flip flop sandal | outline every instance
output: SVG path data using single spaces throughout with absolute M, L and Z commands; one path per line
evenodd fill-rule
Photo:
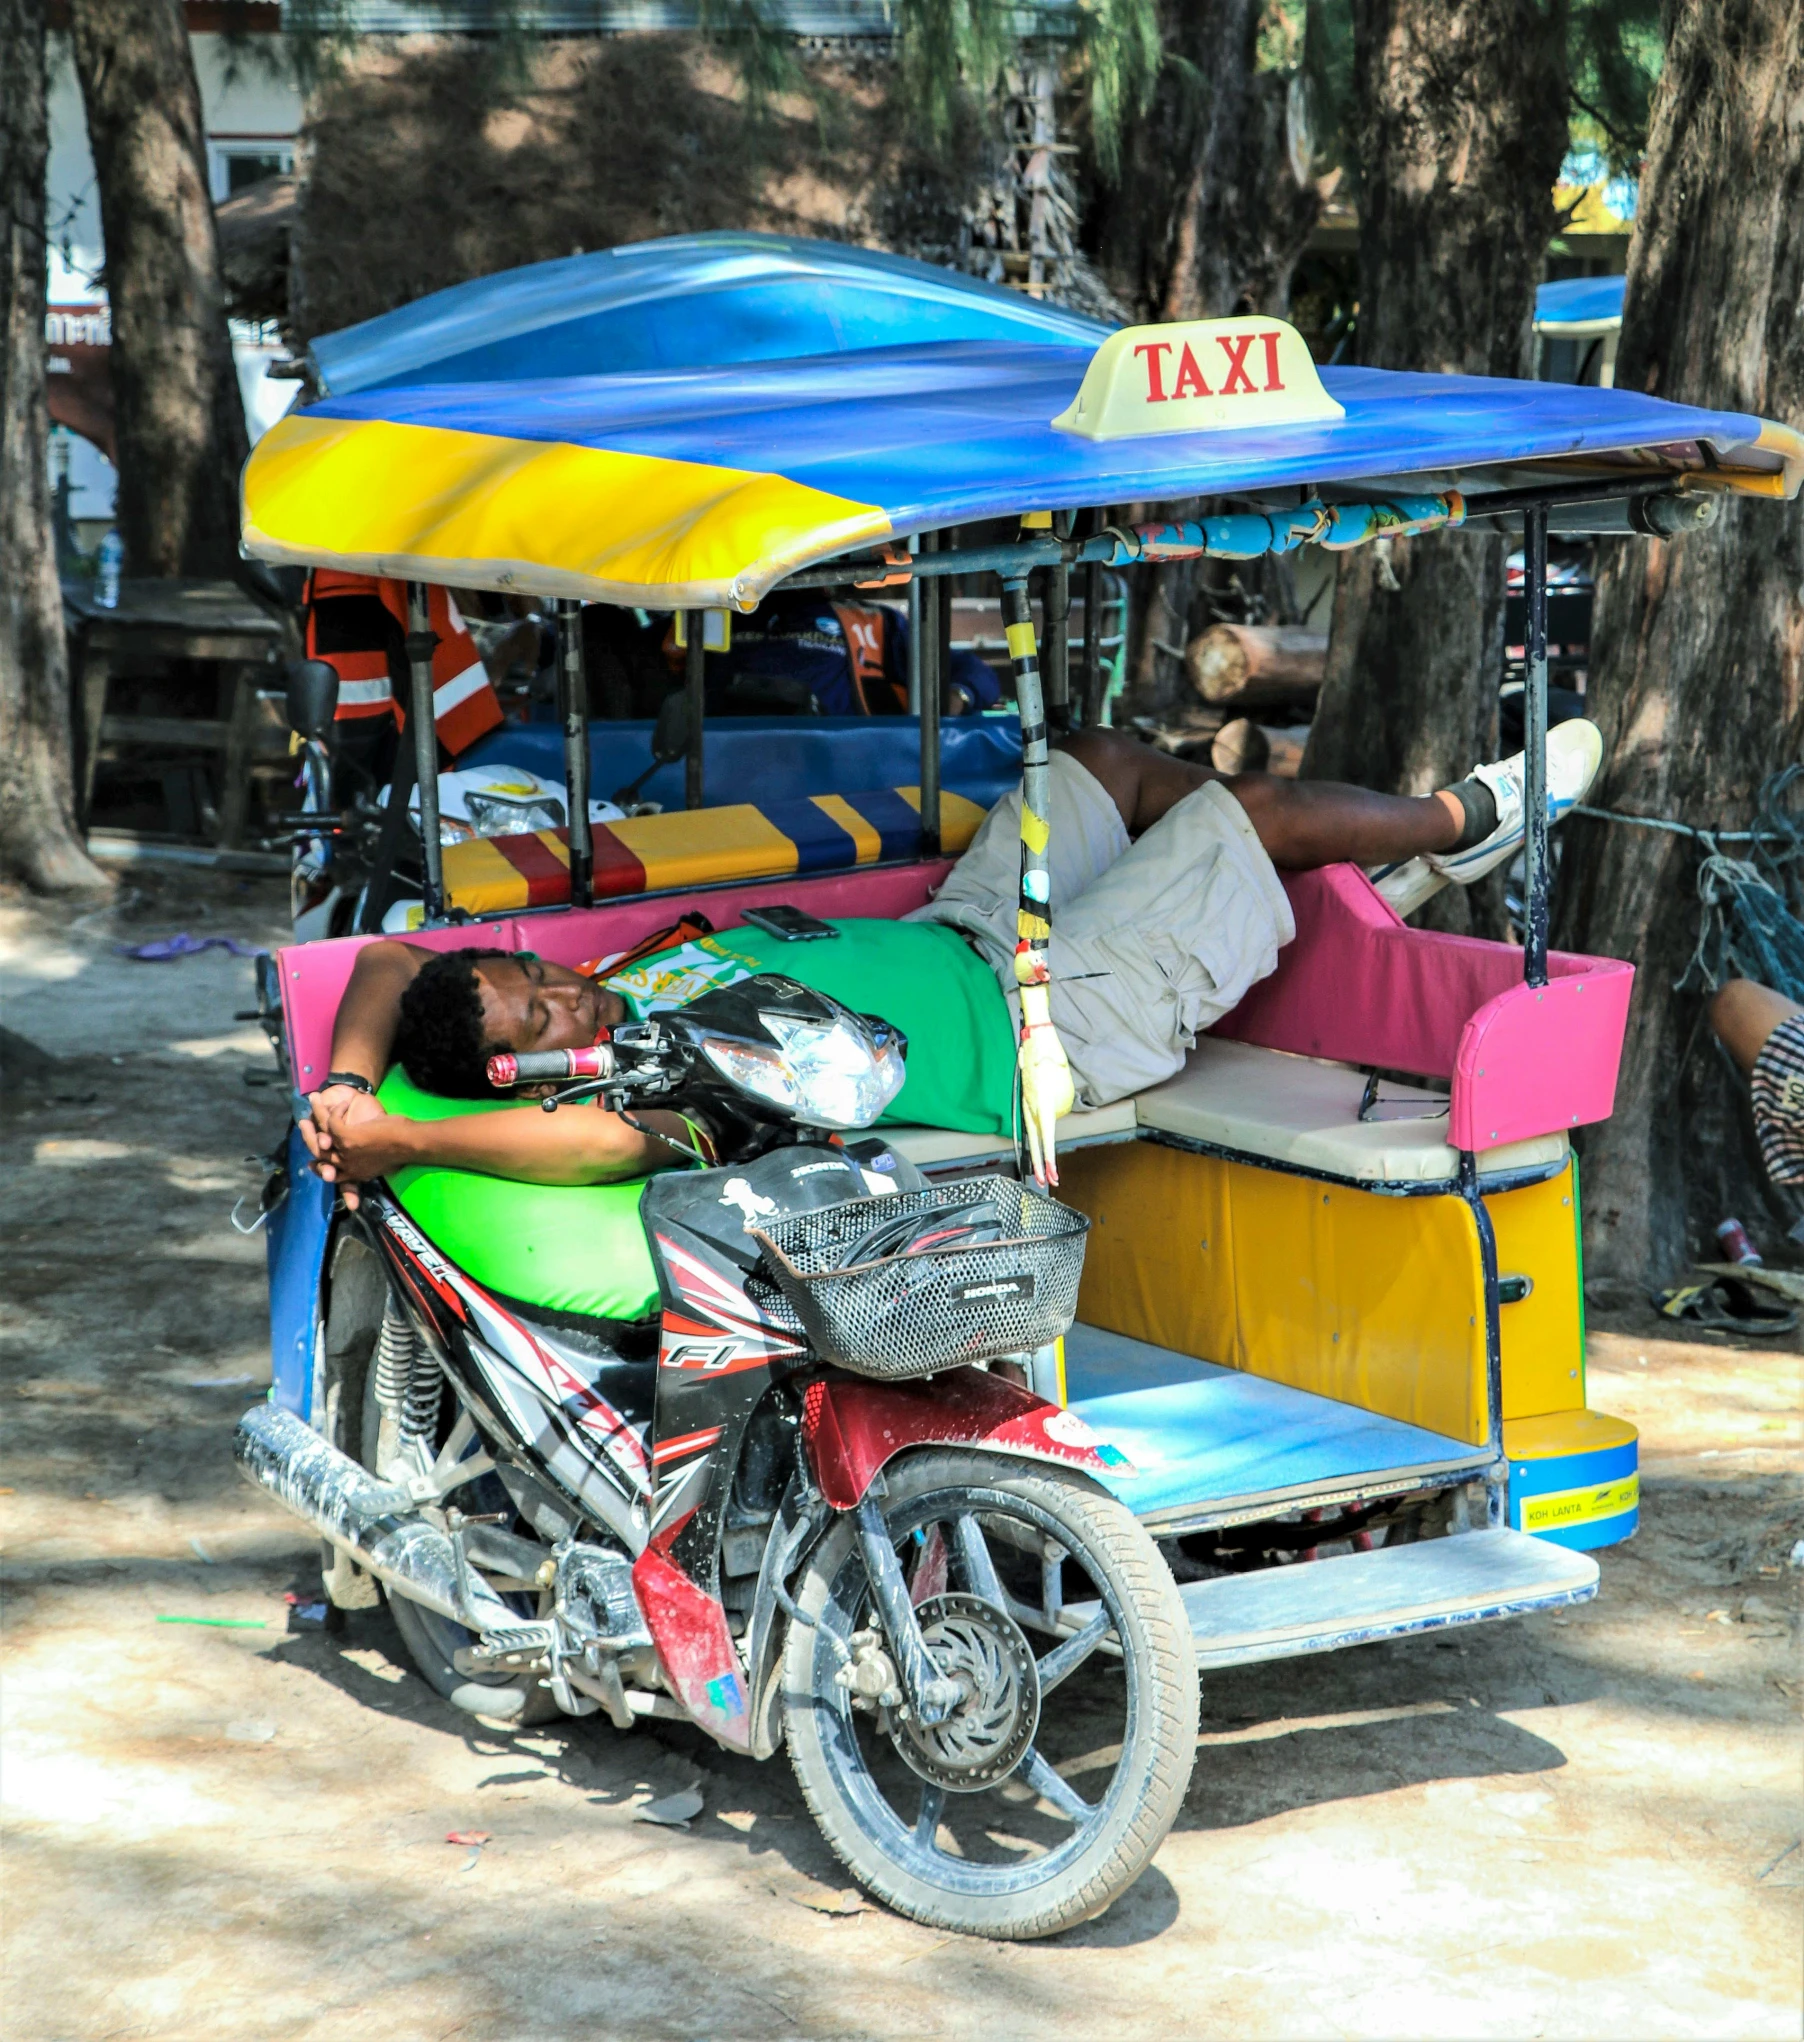
M 1680 1286 L 1653 1295 L 1653 1301 L 1664 1317 L 1710 1329 L 1746 1334 L 1757 1332 L 1777 1334 L 1796 1329 L 1797 1311 L 1766 1303 L 1745 1280 L 1732 1277 L 1719 1277 L 1700 1285 Z

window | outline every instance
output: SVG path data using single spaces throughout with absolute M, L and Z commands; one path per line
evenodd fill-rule
M 238 195 L 267 178 L 286 174 L 293 169 L 294 155 L 292 140 L 281 137 L 234 137 L 208 140 L 210 192 L 216 205 Z

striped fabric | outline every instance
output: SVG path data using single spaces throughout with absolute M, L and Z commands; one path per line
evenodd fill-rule
M 1776 1184 L 1804 1184 L 1804 1013 L 1783 1020 L 1769 1033 L 1751 1072 L 1751 1096 L 1756 1128 L 1769 1178 Z
M 595 896 L 602 899 L 695 885 L 828 871 L 922 856 L 918 787 L 905 787 L 753 805 L 744 804 L 640 817 L 592 826 Z M 560 830 L 522 835 L 471 839 L 444 847 L 444 884 L 451 905 L 477 915 L 565 903 L 569 898 L 567 834 Z M 955 854 L 968 846 L 985 812 L 978 804 L 948 790 L 941 795 L 941 848 Z

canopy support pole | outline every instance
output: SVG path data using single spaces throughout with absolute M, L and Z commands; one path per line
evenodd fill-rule
M 906 594 L 906 613 L 908 634 L 907 671 L 908 713 L 918 717 L 921 712 L 923 665 L 922 629 L 923 625 L 922 585 L 919 579 L 911 574 Z M 909 537 L 910 555 L 918 555 L 925 543 L 919 535 Z
M 691 810 L 704 806 L 705 625 L 706 612 L 692 609 L 686 616 L 686 646 L 685 669 L 686 709 L 685 808 Z
M 949 659 L 947 623 L 950 581 L 935 582 L 922 599 L 917 597 L 919 626 L 919 776 L 921 856 L 938 858 L 941 847 L 941 746 L 940 711 Z M 924 557 L 940 550 L 941 534 L 922 534 L 919 553 Z M 911 582 L 911 595 L 915 595 L 920 584 Z
M 1041 648 L 1048 726 L 1064 734 L 1072 728 L 1070 684 L 1070 567 L 1063 559 L 1046 568 L 1043 592 L 1044 634 Z M 1071 537 L 1071 513 L 1054 513 L 1054 534 L 1063 540 Z
M 438 640 L 430 627 L 427 588 L 422 582 L 407 583 L 409 626 L 405 647 L 410 665 L 410 709 L 417 789 L 420 802 L 420 831 L 422 848 L 424 921 L 429 927 L 445 919 L 438 791 L 438 748 L 434 713 L 432 659 Z
M 563 725 L 571 901 L 575 907 L 593 906 L 593 842 L 588 825 L 589 756 L 587 715 L 588 707 L 582 631 L 582 603 L 576 599 L 560 599 L 557 604 L 559 713 Z
M 1021 725 L 1023 770 L 1020 817 L 1020 868 L 1014 974 L 1020 997 L 1022 1113 L 1027 1130 L 1034 1175 L 1043 1184 L 1057 1185 L 1056 1122 L 1074 1103 L 1069 1069 L 1050 1017 L 1050 943 L 1052 924 L 1049 870 L 1051 783 L 1049 738 L 1044 695 L 1025 576 L 1014 575 L 1001 581 L 1001 610 L 1014 677 Z
M 1080 671 L 1076 720 L 1081 726 L 1092 727 L 1100 723 L 1099 673 L 1102 572 L 1100 563 L 1090 562 L 1083 568 L 1084 637 L 1082 663 Z M 1099 536 L 1107 523 L 1107 512 L 1099 508 L 1089 513 L 1089 537 Z
M 1524 513 L 1524 569 L 1526 604 L 1525 659 L 1525 750 L 1524 773 L 1525 829 L 1525 980 L 1530 987 L 1546 986 L 1549 918 L 1549 881 L 1546 767 L 1547 713 L 1547 602 L 1548 514 L 1545 504 L 1531 505 Z

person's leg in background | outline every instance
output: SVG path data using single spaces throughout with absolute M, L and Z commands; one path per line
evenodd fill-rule
M 1706 1012 L 1715 1035 L 1744 1074 L 1751 1074 L 1762 1051 L 1774 1031 L 1783 1021 L 1804 1015 L 1804 1008 L 1768 987 L 1747 979 L 1730 979 L 1713 996 Z
M 1715 993 L 1706 1012 L 1713 1030 L 1734 1062 L 1748 1077 L 1756 1130 L 1769 1178 L 1776 1185 L 1804 1188 L 1804 1006 L 1763 985 L 1746 979 L 1730 979 Z

